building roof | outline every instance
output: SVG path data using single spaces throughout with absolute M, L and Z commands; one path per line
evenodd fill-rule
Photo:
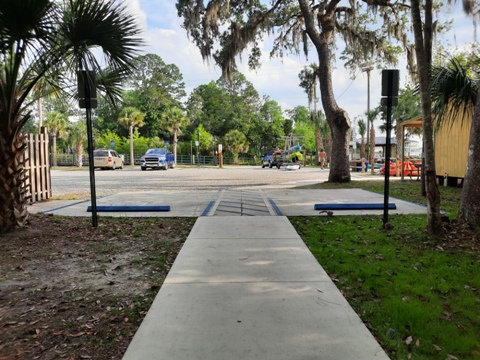
M 386 144 L 386 136 L 382 137 L 375 137 L 375 146 L 385 146 Z M 395 145 L 397 144 L 397 140 L 396 137 L 391 137 L 390 141 L 391 145 Z M 361 138 L 358 138 L 356 139 L 357 143 L 361 143 Z M 365 141 L 366 143 L 366 138 Z

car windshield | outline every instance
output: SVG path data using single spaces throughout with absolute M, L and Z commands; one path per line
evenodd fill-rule
M 164 148 L 156 148 L 152 149 L 148 149 L 146 153 L 146 155 L 152 155 L 156 154 L 165 155 L 166 153 L 166 149 Z
M 94 156 L 108 156 L 108 151 L 106 150 L 96 150 L 98 151 L 94 151 Z

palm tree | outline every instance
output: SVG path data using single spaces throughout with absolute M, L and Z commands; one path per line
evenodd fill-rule
M 233 158 L 233 163 L 236 164 L 238 163 L 238 156 L 239 152 L 247 152 L 249 147 L 246 136 L 238 130 L 230 130 L 225 136 L 225 142 L 230 148 L 232 152 Z
M 134 165 L 134 154 L 133 135 L 133 131 L 135 126 L 141 127 L 145 124 L 143 121 L 146 115 L 134 107 L 126 107 L 122 109 L 118 122 L 125 125 L 129 127 L 130 149 L 130 165 Z
M 189 118 L 185 116 L 182 110 L 176 107 L 171 107 L 166 110 L 162 115 L 162 120 L 164 121 L 164 125 L 167 130 L 173 132 L 174 138 L 173 142 L 175 163 L 176 165 L 177 157 L 177 138 L 182 134 L 181 129 L 189 124 Z
M 68 125 L 67 118 L 66 114 L 63 114 L 57 111 L 53 111 L 46 114 L 46 120 L 44 124 L 48 129 L 52 137 L 52 166 L 57 166 L 57 157 L 56 142 L 57 136 L 61 137 L 64 131 Z
M 437 116 L 437 125 L 448 126 L 459 115 L 472 116 L 472 124 L 470 132 L 469 148 L 466 173 L 465 175 L 458 219 L 474 226 L 480 225 L 480 188 L 477 183 L 480 176 L 480 159 L 478 155 L 480 147 L 480 58 L 476 55 L 469 65 L 453 57 L 445 67 L 434 67 L 432 72 L 431 91 L 434 104 L 433 111 Z
M 99 91 L 105 90 L 108 99 L 112 100 L 120 94 L 119 79 L 124 78 L 130 71 L 136 48 L 142 43 L 137 37 L 139 30 L 135 24 L 135 19 L 127 14 L 124 6 L 113 0 L 40 0 L 31 1 L 3 0 L 0 4 L 0 118 L 0 234 L 24 224 L 28 217 L 24 187 L 26 168 L 22 159 L 26 146 L 22 128 L 33 115 L 29 109 L 39 98 L 59 89 L 72 90 L 71 78 L 77 70 L 92 70 L 98 78 L 97 82 Z M 33 91 L 36 85 L 43 81 L 47 81 L 49 86 L 38 87 L 46 91 Z M 107 64 L 107 68 L 101 72 L 99 64 Z M 63 69 L 61 78 L 57 76 L 59 69 Z M 101 53 L 104 59 L 98 59 Z
M 68 129 L 68 141 L 75 152 L 76 161 L 75 162 L 75 166 L 79 167 L 83 167 L 83 154 L 84 146 L 87 141 L 87 130 L 86 123 L 82 121 L 78 121 L 70 125 Z
M 363 119 L 359 119 L 358 122 L 359 133 L 361 137 L 361 143 L 360 158 L 365 158 L 365 141 L 366 125 L 365 121 Z

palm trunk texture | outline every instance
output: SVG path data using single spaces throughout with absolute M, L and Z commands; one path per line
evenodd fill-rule
M 1 147 L 4 151 L 0 152 L 0 233 L 5 233 L 16 227 L 20 227 L 24 225 L 28 218 L 28 213 L 26 203 L 26 198 L 27 190 L 26 181 L 28 177 L 27 172 L 25 154 L 26 147 L 25 136 L 22 134 L 14 135 L 13 141 L 9 141 L 13 133 L 8 129 L 2 129 L 0 136 Z

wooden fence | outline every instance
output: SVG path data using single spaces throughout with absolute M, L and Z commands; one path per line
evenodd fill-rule
M 52 196 L 51 181 L 49 154 L 49 139 L 46 129 L 42 127 L 40 134 L 27 134 L 27 146 L 25 155 L 27 160 L 26 163 L 26 167 L 28 176 L 26 181 L 27 189 L 27 198 L 31 203 L 47 199 Z

